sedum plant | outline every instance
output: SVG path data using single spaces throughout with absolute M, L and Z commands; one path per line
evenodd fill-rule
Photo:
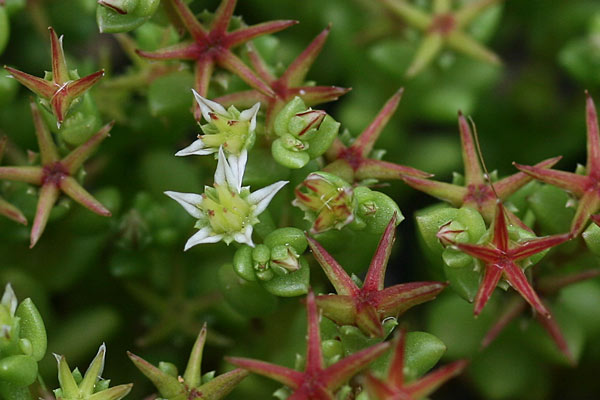
M 0 282 L 5 288 L 0 301 L 0 398 L 9 400 L 228 399 L 332 400 L 437 399 L 546 399 L 591 398 L 599 391 L 593 373 L 600 358 L 600 194 L 600 133 L 596 114 L 599 4 L 584 1 L 550 5 L 498 0 L 267 1 L 203 0 L 0 0 L 0 231 Z M 587 131 L 587 163 L 563 173 L 583 158 L 583 129 Z M 116 357 L 104 370 L 106 347 L 106 341 Z M 80 364 L 93 357 L 85 374 L 67 364 Z M 460 142 L 453 138 L 457 113 Z M 486 164 L 499 168 L 489 174 Z

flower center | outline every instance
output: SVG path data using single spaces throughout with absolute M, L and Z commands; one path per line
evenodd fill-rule
M 455 17 L 450 13 L 445 14 L 440 14 L 435 16 L 429 29 L 430 32 L 436 32 L 441 34 L 445 36 L 449 34 L 455 28 L 456 24 Z
M 42 173 L 42 185 L 49 183 L 59 187 L 61 181 L 66 177 L 70 175 L 61 162 L 58 161 L 51 164 L 44 166 Z
M 207 192 L 203 201 L 199 207 L 208 217 L 209 222 L 214 232 L 218 234 L 228 234 L 243 231 L 249 222 L 252 210 L 251 206 L 248 202 L 241 198 L 239 194 L 229 190 L 226 185 L 215 185 L 214 191 Z

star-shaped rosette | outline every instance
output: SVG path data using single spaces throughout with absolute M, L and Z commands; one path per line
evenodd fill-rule
M 251 42 L 247 46 L 249 59 L 252 66 L 261 79 L 268 84 L 275 94 L 271 96 L 257 90 L 243 91 L 222 96 L 217 100 L 225 104 L 234 104 L 246 107 L 258 101 L 265 105 L 267 110 L 265 124 L 267 132 L 271 132 L 275 117 L 286 104 L 296 97 L 300 97 L 308 107 L 336 100 L 351 89 L 334 86 L 315 86 L 306 83 L 306 76 L 322 49 L 329 34 L 331 27 L 326 27 L 288 67 L 282 75 L 276 78 Z
M 230 23 L 237 0 L 223 0 L 215 13 L 210 30 L 206 29 L 198 20 L 183 0 L 169 0 L 191 37 L 191 41 L 184 42 L 152 52 L 138 50 L 138 54 L 149 59 L 162 60 L 182 59 L 195 61 L 195 89 L 202 96 L 207 97 L 209 85 L 215 66 L 219 66 L 228 70 L 238 76 L 248 84 L 267 96 L 275 96 L 273 90 L 253 71 L 247 66 L 230 49 L 262 35 L 277 32 L 297 23 L 291 20 L 283 20 L 267 22 L 247 27 L 243 27 L 228 33 Z M 200 118 L 200 114 L 196 112 L 196 119 Z
M 227 361 L 236 366 L 257 374 L 262 375 L 277 381 L 291 388 L 293 392 L 287 400 L 335 400 L 335 392 L 352 377 L 384 353 L 390 346 L 389 342 L 380 343 L 355 353 L 325 368 L 324 364 L 319 327 L 319 318 L 314 293 L 310 290 L 306 299 L 308 326 L 308 332 L 305 370 L 303 372 L 261 361 L 251 359 L 234 357 L 226 357 Z
M 586 175 L 582 175 L 575 173 L 540 168 L 539 165 L 533 166 L 527 166 L 515 163 L 514 164 L 518 169 L 541 181 L 561 188 L 568 191 L 574 196 L 579 199 L 578 207 L 571 226 L 570 233 L 575 236 L 582 232 L 586 225 L 591 214 L 598 212 L 600 209 L 600 140 L 597 114 L 595 105 L 593 99 L 586 90 L 586 112 L 587 134 L 587 152 Z
M 432 175 L 414 168 L 380 160 L 368 158 L 383 129 L 397 108 L 404 90 L 400 88 L 386 103 L 371 123 L 354 141 L 351 145 L 347 146 L 338 138 L 326 153 L 326 157 L 331 163 L 323 169 L 337 174 L 352 182 L 368 179 L 402 179 L 405 175 L 423 178 L 431 177 Z
M 57 148 L 36 104 L 32 102 L 31 107 L 40 153 L 41 166 L 10 166 L 0 167 L 0 179 L 19 181 L 40 186 L 38 203 L 30 237 L 30 248 L 36 244 L 44 230 L 51 211 L 61 192 L 65 194 L 88 209 L 102 216 L 110 216 L 111 212 L 82 187 L 75 177 L 82 165 L 94 152 L 100 143 L 108 136 L 113 124 L 107 124 L 85 142 L 61 159 Z
M 236 369 L 213 378 L 212 373 L 208 376 L 201 373 L 201 366 L 204 347 L 207 335 L 206 323 L 198 335 L 191 352 L 183 376 L 172 375 L 154 366 L 138 356 L 128 352 L 129 357 L 135 365 L 154 385 L 158 389 L 160 396 L 166 400 L 201 399 L 219 400 L 227 396 L 249 373 L 242 369 Z
M 396 216 L 395 213 L 386 228 L 377 248 L 361 289 L 330 254 L 314 239 L 307 237 L 314 256 L 335 288 L 337 295 L 319 295 L 316 300 L 324 315 L 339 325 L 355 325 L 364 333 L 373 337 L 381 337 L 385 334 L 381 321 L 390 317 L 395 318 L 413 306 L 434 299 L 448 284 L 436 282 L 415 282 L 395 285 L 388 288 L 384 288 L 385 273 L 395 238 Z
M 448 380 L 460 374 L 466 367 L 468 363 L 466 360 L 459 360 L 438 369 L 413 382 L 406 383 L 404 377 L 404 364 L 406 332 L 402 329 L 395 339 L 395 346 L 386 379 L 382 380 L 377 378 L 371 374 L 367 374 L 363 384 L 371 400 L 417 400 L 428 396 L 432 393 L 440 386 Z
M 503 0 L 478 0 L 467 3 L 459 9 L 452 10 L 452 0 L 433 1 L 433 11 L 429 14 L 421 8 L 410 4 L 407 0 L 381 0 L 390 10 L 398 15 L 409 25 L 423 32 L 424 36 L 411 64 L 406 73 L 406 77 L 413 77 L 424 69 L 440 54 L 445 46 L 457 52 L 491 64 L 500 64 L 501 62 L 498 56 L 489 50 L 474 39 L 465 31 L 469 24 L 487 9 Z
M 233 105 L 226 109 L 219 103 L 206 99 L 192 89 L 196 101 L 200 108 L 202 116 L 207 123 L 201 126 L 204 135 L 198 135 L 198 139 L 189 146 L 181 150 L 174 155 L 178 156 L 199 155 L 205 155 L 217 153 L 221 147 L 228 154 L 232 154 L 235 156 L 240 156 L 241 152 L 248 150 L 253 145 L 255 137 L 256 121 L 256 116 L 260 107 L 260 102 L 248 109 L 240 112 Z
M 48 79 L 40 78 L 7 66 L 3 67 L 19 82 L 39 96 L 43 101 L 49 107 L 56 118 L 59 127 L 63 122 L 69 109 L 74 101 L 81 96 L 97 82 L 104 74 L 103 70 L 98 71 L 82 78 L 78 77 L 75 71 L 68 71 L 62 44 L 62 36 L 59 38 L 53 28 L 49 27 L 51 43 L 52 71 Z
M 22 224 L 27 226 L 27 219 L 18 208 L 13 205 L 0 197 L 0 214 L 14 221 Z M 0 136 L 0 163 L 4 155 L 5 147 L 6 149 L 7 138 L 6 136 Z
M 99 349 L 97 354 L 89 366 L 83 378 L 78 369 L 71 371 L 65 357 L 54 354 L 58 364 L 58 380 L 60 385 L 59 389 L 53 390 L 56 398 L 62 400 L 119 400 L 125 397 L 131 390 L 133 384 L 124 384 L 113 387 L 109 387 L 110 379 L 104 379 L 101 377 L 104 367 L 106 351 L 106 347 L 103 343 Z
M 517 243 L 512 242 L 509 236 L 506 211 L 502 203 L 498 200 L 496 208 L 496 214 L 490 230 L 490 237 L 485 243 L 479 244 L 461 243 L 455 242 L 447 237 L 443 238 L 461 251 L 483 262 L 483 277 L 474 301 L 474 315 L 479 315 L 499 282 L 503 278 L 542 316 L 550 318 L 550 313 L 541 301 L 529 282 L 522 268 L 518 263 L 536 254 L 565 242 L 571 238 L 569 233 L 532 239 Z
M 289 181 L 280 181 L 251 193 L 248 187 L 242 187 L 242 181 L 247 160 L 247 151 L 243 151 L 239 157 L 231 155 L 227 160 L 221 146 L 218 153 L 218 162 L 215 174 L 213 187 L 206 186 L 204 194 L 183 193 L 168 191 L 164 193 L 178 202 L 189 214 L 198 219 L 195 225 L 199 230 L 185 244 L 185 250 L 202 243 L 215 243 L 221 240 L 228 244 L 234 241 L 254 247 L 252 239 L 253 226 L 259 222 L 258 216 L 265 210 L 274 196 Z
M 533 179 L 523 172 L 514 174 L 494 182 L 494 191 L 487 182 L 478 155 L 472 132 L 468 122 L 460 111 L 458 117 L 458 125 L 460 134 L 464 167 L 464 175 L 465 181 L 464 185 L 460 185 L 409 176 L 403 176 L 404 182 L 416 189 L 439 199 L 445 201 L 458 208 L 465 206 L 473 208 L 479 212 L 487 223 L 492 223 L 496 210 L 497 196 L 503 201 Z M 505 210 L 511 224 L 517 225 L 522 228 L 531 231 L 516 215 L 509 211 Z M 543 161 L 535 165 L 541 170 L 551 167 L 559 161 L 561 157 L 555 157 Z

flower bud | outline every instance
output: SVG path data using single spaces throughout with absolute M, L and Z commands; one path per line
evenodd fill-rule
M 331 146 L 339 130 L 339 123 L 336 122 L 322 110 L 313 110 L 307 107 L 301 98 L 297 97 L 285 105 L 276 117 L 274 123 L 274 131 L 280 137 L 272 143 L 272 153 L 275 160 L 288 168 L 300 168 L 307 164 L 310 160 L 320 156 Z
M 320 233 L 333 228 L 340 229 L 354 220 L 354 210 L 353 191 L 349 184 L 334 175 L 323 172 L 312 173 L 301 183 L 295 189 L 295 199 L 292 204 L 305 211 L 307 219 L 314 222 L 311 230 L 312 233 Z

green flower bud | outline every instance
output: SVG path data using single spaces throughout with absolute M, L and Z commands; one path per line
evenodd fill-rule
M 37 378 L 38 369 L 37 362 L 32 357 L 25 355 L 15 355 L 2 358 L 0 361 L 0 379 L 21 387 L 31 385 Z
M 285 105 L 276 117 L 274 123 L 274 131 L 280 137 L 272 143 L 272 154 L 275 160 L 286 167 L 295 169 L 304 167 L 312 159 L 319 157 L 330 147 L 338 133 L 340 123 L 336 122 L 322 110 L 313 110 L 307 107 L 301 98 L 297 97 Z

